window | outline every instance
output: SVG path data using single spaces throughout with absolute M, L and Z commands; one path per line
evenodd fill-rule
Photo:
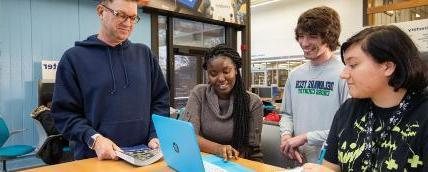
M 182 19 L 174 18 L 174 24 L 173 39 L 174 45 L 209 48 L 222 43 L 225 43 L 225 27 L 222 26 L 209 24 Z
M 253 85 L 264 85 L 264 79 L 265 75 L 264 77 L 264 72 L 254 72 L 253 75 Z
M 159 40 L 159 50 L 158 48 L 159 56 L 159 64 L 160 66 L 165 79 L 167 78 L 167 44 L 166 46 L 167 39 L 166 35 L 167 31 L 167 22 L 166 24 L 167 18 L 164 16 L 158 16 L 158 29 L 159 29 L 158 33 L 159 37 L 158 42 Z
M 286 60 L 270 62 L 254 62 L 253 61 L 251 70 L 252 72 L 252 86 L 269 86 L 276 85 L 280 87 L 284 87 L 287 79 L 288 77 L 288 73 L 296 67 L 306 62 L 302 59 L 303 60 Z
M 367 26 L 380 25 L 384 25 L 392 23 L 396 23 L 417 20 L 424 19 L 428 18 L 428 1 L 414 0 L 385 0 L 381 1 L 377 0 L 364 0 L 364 8 L 365 8 L 363 16 L 364 16 L 364 25 Z
M 190 93 L 190 91 L 194 86 L 198 84 L 197 81 L 197 74 L 198 70 L 201 70 L 197 67 L 198 61 L 198 57 L 192 56 L 174 55 L 175 61 L 175 70 L 174 74 L 175 82 L 175 88 L 174 104 L 175 102 L 174 108 L 179 108 L 184 107 L 187 101 L 187 99 Z
M 277 86 L 277 70 L 275 69 L 271 70 L 267 70 L 267 86 L 271 86 L 272 84 L 276 84 Z

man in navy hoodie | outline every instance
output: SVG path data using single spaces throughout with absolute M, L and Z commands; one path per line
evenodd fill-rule
M 73 148 L 75 159 L 83 159 L 97 156 L 99 160 L 106 159 L 118 159 L 114 151 L 124 147 L 145 144 L 153 148 L 160 147 L 151 118 L 151 114 L 169 114 L 169 90 L 157 61 L 155 57 L 147 46 L 142 44 L 131 43 L 128 39 L 136 24 L 140 19 L 137 14 L 137 6 L 138 0 L 101 0 L 96 9 L 100 22 L 100 29 L 98 34 L 89 37 L 81 42 L 76 42 L 74 46 L 65 52 L 59 64 L 54 92 L 52 111 L 56 126 L 67 139 L 76 142 Z

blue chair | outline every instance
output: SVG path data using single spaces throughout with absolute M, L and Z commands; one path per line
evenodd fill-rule
M 15 159 L 27 154 L 32 153 L 35 148 L 31 146 L 25 145 L 20 145 L 4 146 L 5 142 L 7 141 L 9 137 L 15 134 L 25 131 L 25 128 L 24 130 L 20 130 L 9 132 L 9 130 L 5 122 L 1 116 L 0 119 L 0 160 L 2 161 L 3 165 L 3 171 L 7 171 L 6 165 L 6 161 L 9 160 Z

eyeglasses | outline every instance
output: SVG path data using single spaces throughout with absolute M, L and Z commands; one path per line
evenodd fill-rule
M 124 22 L 128 20 L 128 18 L 135 24 L 139 22 L 140 21 L 140 17 L 138 15 L 134 16 L 130 16 L 121 12 L 119 12 L 108 7 L 103 4 L 100 4 L 109 11 L 115 16 L 123 20 L 122 22 Z

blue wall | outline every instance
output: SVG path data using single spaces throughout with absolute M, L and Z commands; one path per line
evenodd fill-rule
M 0 114 L 5 120 L 10 130 L 16 130 L 24 128 L 28 130 L 10 139 L 6 144 L 25 144 L 37 146 L 38 138 L 32 119 L 29 115 L 32 110 L 37 104 L 37 84 L 41 77 L 41 60 L 59 60 L 65 50 L 73 46 L 76 40 L 83 40 L 89 35 L 97 33 L 99 24 L 95 9 L 97 0 L 0 0 Z M 134 42 L 146 43 L 150 48 L 150 16 L 139 11 L 142 20 L 137 25 L 130 39 Z M 8 163 L 8 168 L 16 168 L 28 166 L 28 160 L 23 159 Z

